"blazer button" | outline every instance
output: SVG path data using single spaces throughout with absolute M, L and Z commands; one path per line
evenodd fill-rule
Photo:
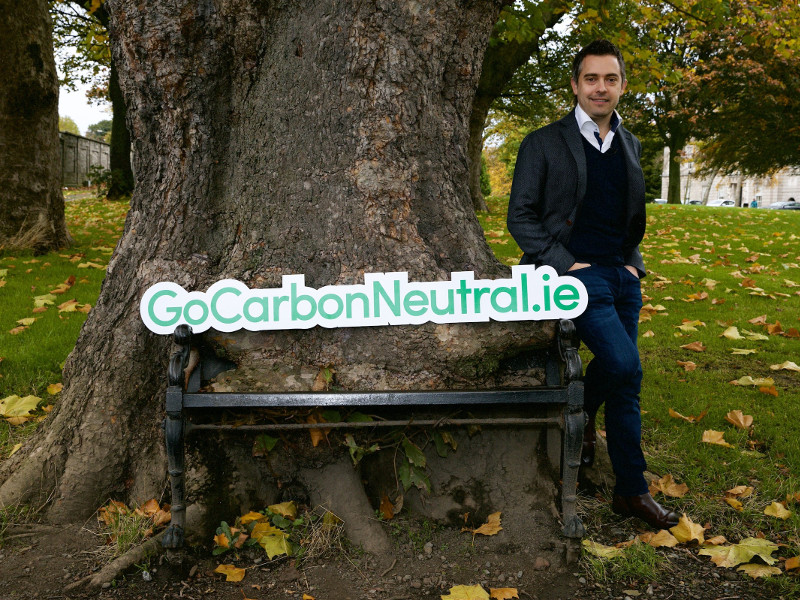
M 568 226 L 572 226 L 572 220 L 568 219 L 567 219 L 566 223 Z

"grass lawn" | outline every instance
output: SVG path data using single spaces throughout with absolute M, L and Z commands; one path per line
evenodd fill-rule
M 733 543 L 748 537 L 764 537 L 782 545 L 775 555 L 784 559 L 800 555 L 800 410 L 800 373 L 791 366 L 800 362 L 800 213 L 789 211 L 650 205 L 648 209 L 648 233 L 641 246 L 650 273 L 643 283 L 645 307 L 640 318 L 640 346 L 645 374 L 642 398 L 645 449 L 651 471 L 689 486 L 684 497 L 667 499 L 667 503 L 705 527 L 706 538 L 722 534 Z M 0 397 L 33 395 L 43 399 L 33 417 L 44 418 L 42 407 L 57 402 L 57 395 L 48 394 L 48 386 L 60 383 L 61 368 L 87 315 L 80 311 L 96 302 L 110 254 L 121 233 L 127 205 L 88 199 L 67 202 L 67 223 L 75 243 L 70 249 L 39 256 L 0 250 Z M 489 198 L 491 212 L 478 215 L 489 242 L 501 262 L 516 265 L 521 253 L 504 226 L 507 197 Z M 0 421 L 0 453 L 5 457 L 35 426 L 35 420 L 16 426 Z M 725 418 L 735 409 L 752 418 L 751 426 L 737 427 Z M 777 501 L 792 514 L 785 519 L 764 515 L 764 509 Z M 793 576 L 773 577 L 781 593 L 795 585 Z M 703 442 L 705 431 L 716 431 L 726 445 Z M 738 486 L 753 487 L 752 494 L 737 497 L 725 492 Z M 610 509 L 600 502 L 596 519 L 610 518 Z M 598 533 L 590 522 L 590 537 Z
M 41 406 L 34 414 L 38 419 L 45 415 L 41 408 L 50 406 L 58 396 L 48 393 L 48 386 L 61 383 L 62 365 L 74 345 L 89 308 L 95 304 L 110 256 L 121 234 L 128 207 L 127 203 L 111 203 L 91 198 L 69 202 L 71 196 L 79 191 L 65 193 L 67 227 L 75 243 L 69 249 L 36 256 L 29 252 L 12 252 L 0 249 L 0 400 L 12 395 L 21 397 L 34 396 L 42 399 Z M 0 455 L 7 456 L 16 444 L 22 441 L 35 425 L 35 419 L 21 426 L 12 426 L 0 419 Z
M 693 206 L 648 205 L 648 230 L 641 247 L 649 273 L 643 284 L 644 308 L 640 316 L 640 348 L 645 378 L 641 397 L 645 450 L 650 471 L 687 485 L 689 490 L 682 498 L 668 498 L 667 503 L 706 528 L 705 536 L 723 535 L 730 541 L 762 536 L 785 545 L 778 555 L 791 558 L 800 554 L 800 371 L 800 256 L 800 216 L 797 212 Z M 490 198 L 490 212 L 478 215 L 497 257 L 506 264 L 516 264 L 522 253 L 504 228 L 508 197 Z M 725 418 L 736 409 L 753 418 L 751 427 L 738 428 Z M 764 509 L 777 501 L 792 513 L 786 520 L 764 514 Z M 720 432 L 726 446 L 702 442 L 706 430 Z M 739 485 L 754 488 L 746 498 L 725 493 Z M 735 385 L 730 382 L 749 377 L 757 384 Z M 610 516 L 610 508 L 600 508 L 600 517 Z M 735 509 L 725 499 L 740 501 Z M 590 354 L 582 350 L 582 358 L 588 362 Z

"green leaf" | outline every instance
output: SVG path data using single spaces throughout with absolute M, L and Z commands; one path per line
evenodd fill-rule
M 272 451 L 279 440 L 266 434 L 263 434 L 256 437 L 253 448 L 253 456 L 266 456 Z
M 358 422 L 372 422 L 374 419 L 370 416 L 357 411 L 350 414 L 346 420 L 346 421 L 351 423 Z
M 330 422 L 332 423 L 337 422 L 341 422 L 342 418 L 340 412 L 335 410 L 326 410 L 321 413 L 323 418 L 326 422 Z
M 398 476 L 406 492 L 412 485 L 423 491 L 431 492 L 431 484 L 429 479 L 423 470 L 407 462 L 402 462 L 398 469 Z
M 35 296 L 33 299 L 35 308 L 40 308 L 46 305 L 52 305 L 56 299 L 56 296 L 51 294 L 44 294 L 46 295 Z
M 410 439 L 403 435 L 401 442 L 405 455 L 410 463 L 415 466 L 424 468 L 426 465 L 426 458 L 420 448 L 413 443 Z
M 438 431 L 433 431 L 433 439 L 436 449 L 438 455 L 443 458 L 446 458 L 448 454 L 448 447 L 444 440 L 442 436 Z

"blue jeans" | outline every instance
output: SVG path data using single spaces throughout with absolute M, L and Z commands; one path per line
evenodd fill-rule
M 588 291 L 588 306 L 585 312 L 573 320 L 579 335 L 593 355 L 584 375 L 585 393 L 585 409 L 591 417 L 605 401 L 605 420 L 608 451 L 616 478 L 615 493 L 625 496 L 643 495 L 649 491 L 642 473 L 647 469 L 641 446 L 641 416 L 639 402 L 642 372 L 637 343 L 639 313 L 642 306 L 640 279 L 623 267 L 593 265 L 567 273 L 582 282 Z

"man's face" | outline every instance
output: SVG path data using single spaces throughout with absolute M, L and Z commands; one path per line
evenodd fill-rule
M 620 98 L 626 87 L 627 82 L 622 80 L 620 67 L 617 58 L 612 55 L 588 55 L 584 58 L 578 81 L 571 81 L 573 91 L 581 108 L 596 122 L 605 122 L 609 120 L 618 103 Z

